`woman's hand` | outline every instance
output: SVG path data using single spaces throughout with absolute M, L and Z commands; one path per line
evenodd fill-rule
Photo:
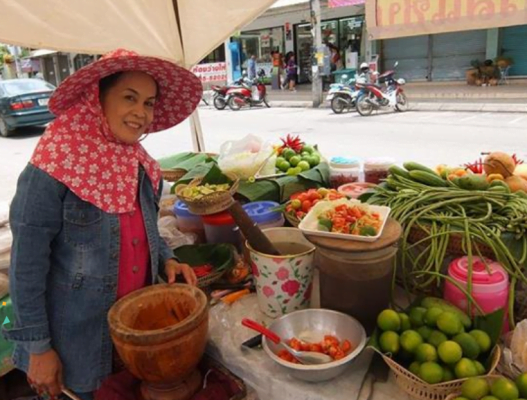
M 165 262 L 165 273 L 168 279 L 168 283 L 174 283 L 176 279 L 176 275 L 182 274 L 186 282 L 191 285 L 196 286 L 197 282 L 197 278 L 194 272 L 191 267 L 187 264 L 182 264 L 173 259 L 170 259 Z
M 61 394 L 63 388 L 62 377 L 62 364 L 57 353 L 52 349 L 40 354 L 30 354 L 29 367 L 27 375 L 28 381 L 32 388 L 40 395 L 45 393 L 49 394 L 52 398 Z

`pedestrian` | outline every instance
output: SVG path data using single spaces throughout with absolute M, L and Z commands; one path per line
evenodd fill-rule
M 170 128 L 185 120 L 194 110 L 201 99 L 202 87 L 199 78 L 169 61 L 139 55 L 125 50 L 116 50 L 72 74 L 55 90 L 48 107 L 58 117 L 47 128 L 20 177 L 10 211 L 10 224 L 13 234 L 10 271 L 10 290 L 15 316 L 14 327 L 4 331 L 5 338 L 15 343 L 14 360 L 16 367 L 26 372 L 29 384 L 40 394 L 57 396 L 67 387 L 83 400 L 92 400 L 95 391 L 118 364 L 109 333 L 107 313 L 116 300 L 147 285 L 156 283 L 158 272 L 164 271 L 170 284 L 181 273 L 188 284 L 196 284 L 196 278 L 190 266 L 175 261 L 172 251 L 160 236 L 157 226 L 158 201 L 163 188 L 159 164 L 150 157 L 139 142 L 145 135 Z
M 253 53 L 248 61 L 248 77 L 251 81 L 252 80 L 256 78 L 256 57 Z
M 286 73 L 286 78 L 284 83 L 283 88 L 284 89 L 288 87 L 290 91 L 296 91 L 295 85 L 296 87 L 297 73 L 297 65 L 295 61 L 295 57 L 294 53 L 291 52 L 289 55 L 288 60 L 285 67 Z

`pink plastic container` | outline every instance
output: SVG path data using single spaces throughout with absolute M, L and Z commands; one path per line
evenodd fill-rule
M 478 257 L 473 257 L 472 290 L 472 296 L 476 302 L 487 315 L 499 309 L 505 309 L 504 332 L 508 331 L 509 326 L 507 317 L 509 288 L 509 278 L 507 273 L 499 263 L 485 258 L 489 270 L 482 259 Z M 467 288 L 468 276 L 468 257 L 464 257 L 454 260 L 450 265 L 448 271 L 448 275 L 464 288 Z M 450 282 L 446 280 L 444 292 L 444 298 L 462 310 L 466 312 L 468 303 L 467 297 L 454 285 Z

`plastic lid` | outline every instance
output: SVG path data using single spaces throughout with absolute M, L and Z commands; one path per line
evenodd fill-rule
M 474 292 L 483 293 L 488 293 L 500 291 L 507 289 L 509 280 L 507 272 L 504 269 L 499 263 L 489 259 L 483 259 L 479 257 L 473 257 L 472 279 Z M 468 257 L 466 256 L 452 261 L 449 267 L 449 275 L 456 280 L 466 285 L 468 281 L 469 266 Z
M 272 201 L 261 201 L 257 202 L 253 202 L 243 205 L 243 208 L 253 221 L 259 224 L 263 224 L 279 220 L 282 216 L 281 212 L 277 211 L 272 211 L 272 209 L 278 207 L 280 204 Z
M 330 161 L 330 166 L 338 168 L 355 168 L 360 167 L 360 159 L 355 157 L 350 158 L 344 157 L 333 157 Z
M 187 205 L 179 199 L 174 205 L 173 211 L 176 216 L 181 217 L 198 217 L 198 216 L 190 212 Z
M 391 166 L 395 164 L 395 159 L 391 158 L 379 157 L 381 158 L 370 158 L 365 160 L 364 167 L 366 169 L 387 169 Z
M 235 225 L 235 222 L 230 213 L 225 211 L 220 213 L 202 216 L 202 219 L 205 224 L 218 226 L 223 225 Z

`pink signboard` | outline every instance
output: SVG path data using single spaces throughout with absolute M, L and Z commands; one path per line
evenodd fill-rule
M 329 8 L 333 8 L 347 6 L 351 6 L 356 5 L 363 4 L 367 1 L 365 0 L 329 0 Z

